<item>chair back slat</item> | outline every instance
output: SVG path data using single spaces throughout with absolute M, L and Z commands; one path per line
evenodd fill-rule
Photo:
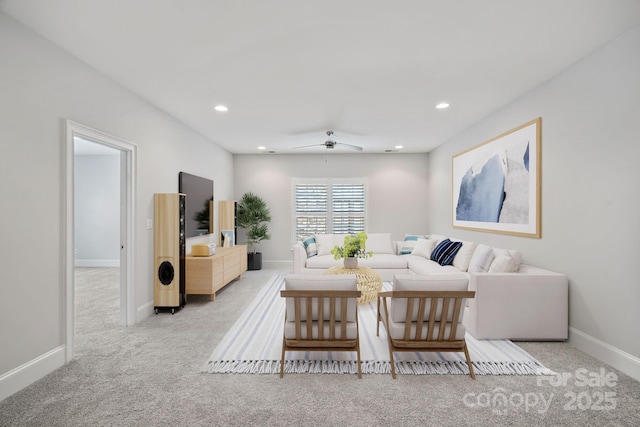
M 431 306 L 430 310 L 428 328 L 428 332 L 426 337 L 426 341 L 433 340 L 433 336 L 435 328 L 436 323 L 436 319 L 438 299 L 436 298 L 431 298 Z

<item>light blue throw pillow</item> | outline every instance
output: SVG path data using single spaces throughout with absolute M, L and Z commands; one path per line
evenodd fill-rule
M 315 237 L 311 236 L 303 240 L 303 244 L 305 248 L 307 255 L 308 259 L 310 257 L 316 256 L 318 254 L 317 245 Z

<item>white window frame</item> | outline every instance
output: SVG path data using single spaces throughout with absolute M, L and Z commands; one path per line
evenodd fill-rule
M 335 185 L 345 184 L 350 185 L 362 185 L 364 192 L 364 212 L 360 215 L 363 219 L 363 231 L 367 231 L 368 215 L 368 205 L 369 201 L 368 188 L 368 182 L 366 178 L 362 177 L 353 177 L 349 178 L 292 178 L 292 242 L 295 243 L 298 239 L 297 231 L 298 215 L 296 203 L 297 189 L 297 185 L 318 185 L 325 186 L 327 190 L 327 202 L 326 223 L 327 226 L 326 233 L 334 233 L 332 221 L 334 214 L 332 207 L 333 195 L 332 190 Z

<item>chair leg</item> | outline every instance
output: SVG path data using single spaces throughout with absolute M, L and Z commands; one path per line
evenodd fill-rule
M 361 363 L 361 359 L 359 343 L 358 342 L 357 351 L 357 362 L 358 374 L 358 378 L 360 379 L 362 378 Z
M 280 373 L 280 378 L 283 378 L 284 373 L 285 355 L 285 339 L 283 335 L 282 352 L 281 360 Z
M 475 380 L 475 375 L 473 369 L 467 346 L 465 341 L 464 347 L 464 351 L 467 363 L 471 378 Z
M 379 326 L 381 321 L 380 308 L 380 297 L 377 297 L 377 315 L 376 332 L 376 336 L 379 336 Z
M 388 344 L 390 360 L 390 364 L 392 376 L 392 379 L 396 379 L 395 364 L 393 354 L 393 347 L 388 329 L 387 330 Z

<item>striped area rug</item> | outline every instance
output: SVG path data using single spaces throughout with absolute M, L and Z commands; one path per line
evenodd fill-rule
M 274 275 L 267 283 L 214 350 L 208 361 L 202 367 L 202 372 L 219 373 L 274 374 L 279 373 L 281 353 L 285 304 L 279 293 L 284 285 L 284 275 Z M 466 338 L 475 373 L 479 375 L 554 375 L 553 371 L 546 368 L 529 354 L 509 340 L 477 340 L 468 334 Z M 363 374 L 391 374 L 386 333 L 381 324 L 380 335 L 376 337 L 376 301 L 358 306 L 362 370 Z M 422 353 L 401 352 L 394 353 L 396 372 L 400 374 L 469 374 L 463 353 L 432 352 Z M 349 352 L 286 352 L 285 373 L 357 373 L 356 354 Z M 384 283 L 385 290 L 391 288 L 391 283 Z

